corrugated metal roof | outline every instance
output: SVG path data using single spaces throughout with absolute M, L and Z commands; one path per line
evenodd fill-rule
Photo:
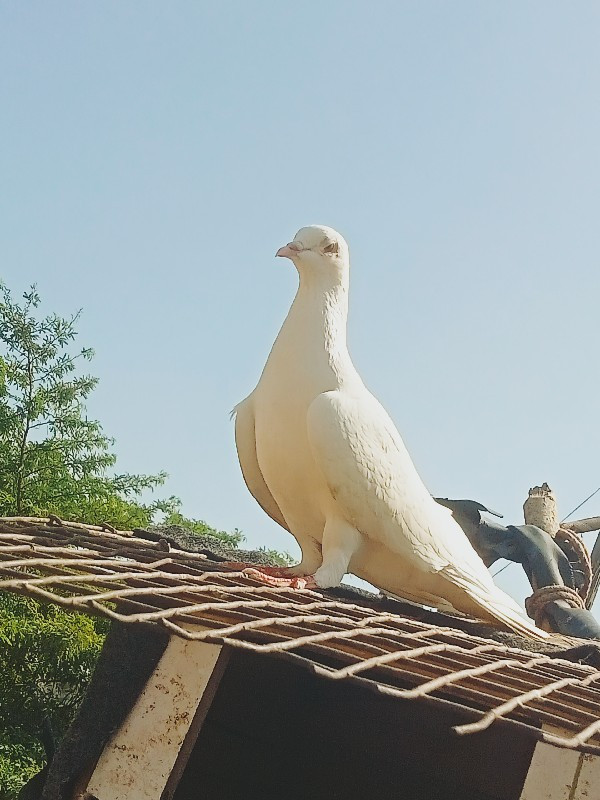
M 518 726 L 534 737 L 560 746 L 600 754 L 600 672 L 589 666 L 503 644 L 445 625 L 439 625 L 310 590 L 293 590 L 263 585 L 247 574 L 224 569 L 223 564 L 202 554 L 170 549 L 165 541 L 151 542 L 127 532 L 51 519 L 0 518 L 0 590 L 21 593 L 83 613 L 100 614 L 126 622 L 159 625 L 186 639 L 212 642 L 295 661 L 327 679 L 348 681 L 391 697 L 453 707 L 470 720 L 454 729 L 460 735 L 483 730 L 492 724 Z

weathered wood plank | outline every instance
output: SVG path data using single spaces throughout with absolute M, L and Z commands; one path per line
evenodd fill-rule
M 172 772 L 197 710 L 211 678 L 222 648 L 216 645 L 183 640 L 179 637 L 173 637 L 153 674 L 128 717 L 106 746 L 87 786 L 87 792 L 101 800 L 130 800 L 134 795 L 137 800 L 159 800 Z

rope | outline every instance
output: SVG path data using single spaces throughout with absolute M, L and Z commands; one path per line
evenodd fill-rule
M 580 596 L 585 602 L 592 580 L 593 572 L 589 552 L 581 536 L 573 531 L 566 527 L 561 527 L 555 536 L 555 541 L 563 550 L 572 551 L 565 553 L 571 562 L 575 560 L 583 573 L 584 581 L 582 585 L 578 590 Z
M 549 629 L 543 625 L 547 622 L 546 607 L 549 603 L 559 600 L 565 601 L 572 608 L 586 608 L 585 601 L 591 585 L 593 573 L 589 552 L 581 536 L 566 527 L 561 527 L 554 537 L 556 542 L 561 548 L 571 563 L 575 562 L 580 568 L 583 574 L 584 581 L 577 591 L 566 585 L 554 585 L 537 588 L 525 601 L 525 606 L 528 616 L 535 620 L 537 626 Z
M 570 607 L 583 609 L 585 607 L 584 600 L 578 592 L 568 586 L 562 585 L 553 585 L 536 589 L 531 596 L 525 599 L 525 606 L 528 616 L 533 619 L 538 627 L 543 627 L 546 617 L 545 611 L 547 604 L 559 600 L 567 602 Z

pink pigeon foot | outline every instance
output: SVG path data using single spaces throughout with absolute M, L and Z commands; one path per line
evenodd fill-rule
M 249 562 L 223 562 L 222 566 L 225 566 L 236 571 L 244 571 L 249 569 L 253 570 L 257 570 L 267 575 L 275 577 L 290 577 L 288 567 L 264 566 Z
M 252 577 L 267 585 L 281 588 L 304 589 L 319 589 L 312 575 L 304 576 L 289 576 L 289 568 L 283 567 L 259 566 L 245 562 L 224 562 L 223 565 Z

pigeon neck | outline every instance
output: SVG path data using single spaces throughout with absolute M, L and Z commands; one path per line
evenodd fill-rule
M 323 274 L 313 270 L 309 271 L 299 270 L 299 282 L 298 297 L 304 298 L 315 305 L 328 304 L 334 304 L 347 310 L 349 281 L 347 272 L 340 272 Z
M 306 280 L 302 275 L 299 287 L 291 307 L 270 353 L 261 381 L 278 380 L 284 374 L 287 386 L 296 386 L 300 393 L 316 391 L 321 392 L 335 389 L 356 376 L 347 348 L 346 333 L 348 305 L 348 281 L 330 281 L 328 285 L 319 284 L 318 280 Z
M 346 352 L 346 335 L 348 308 L 348 283 L 347 278 L 336 281 L 328 281 L 314 275 L 306 276 L 301 274 L 299 288 L 293 305 L 301 318 L 308 323 L 313 333 L 317 335 L 330 359 L 335 359 Z

